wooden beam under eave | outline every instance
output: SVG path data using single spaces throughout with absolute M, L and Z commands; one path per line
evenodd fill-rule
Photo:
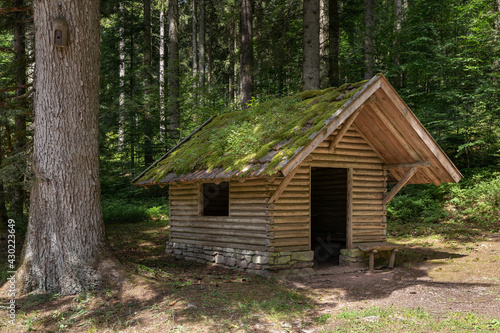
M 359 114 L 361 110 L 361 108 L 360 108 L 354 112 L 345 122 L 342 126 L 342 127 L 337 134 L 330 144 L 329 149 L 329 153 L 333 153 L 336 147 L 353 123 L 356 118 Z
M 411 167 L 411 168 L 401 179 L 393 188 L 389 193 L 384 196 L 383 201 L 383 205 L 385 205 L 402 189 L 416 172 L 417 172 L 418 168 L 416 167 Z
M 297 166 L 296 168 L 289 173 L 288 174 L 282 181 L 271 197 L 268 202 L 270 204 L 274 203 L 280 196 L 284 191 L 295 175 L 300 168 L 300 166 Z
M 398 164 L 394 164 L 384 165 L 383 168 L 385 170 L 392 170 L 408 168 L 413 168 L 430 167 L 431 165 L 432 164 L 428 161 L 420 161 L 422 162 L 402 163 Z

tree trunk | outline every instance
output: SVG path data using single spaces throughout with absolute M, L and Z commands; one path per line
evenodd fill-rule
M 320 80 L 319 59 L 319 19 L 320 13 L 319 0 L 304 0 L 303 5 L 303 73 L 302 84 L 303 90 L 310 90 L 319 89 Z
M 170 0 L 169 3 L 168 17 L 169 25 L 169 44 L 168 48 L 169 54 L 168 75 L 169 91 L 169 126 L 170 138 L 176 141 L 180 138 L 180 118 L 179 95 L 179 34 L 178 27 L 179 23 L 178 6 L 177 0 Z
M 243 110 L 247 108 L 248 104 L 251 100 L 253 92 L 253 77 L 252 73 L 253 67 L 253 40 L 252 17 L 252 0 L 241 0 L 241 44 L 240 67 L 241 93 L 241 109 Z
M 36 62 L 35 70 L 36 86 L 34 97 L 35 127 L 33 154 L 33 167 L 34 179 L 32 184 L 29 221 L 21 266 L 18 270 L 19 291 L 26 292 L 34 291 L 72 294 L 99 286 L 104 282 L 110 268 L 105 266 L 109 263 L 116 267 L 108 249 L 100 202 L 98 125 L 99 105 L 99 13 L 99 0 L 63 2 L 48 0 L 33 2 L 34 12 Z M 70 26 L 68 47 L 54 47 L 52 24 L 56 18 L 64 18 Z
M 236 33 L 236 28 L 235 19 L 231 18 L 229 29 L 230 40 L 229 41 L 229 99 L 233 103 L 235 100 L 235 55 Z
M 13 25 L 14 39 L 14 62 L 16 67 L 15 72 L 16 96 L 23 96 L 26 92 L 26 68 L 25 45 L 25 29 L 23 21 L 24 16 L 24 12 L 19 12 L 15 14 L 15 21 Z M 15 182 L 13 188 L 13 192 L 11 204 L 11 210 L 16 218 L 21 218 L 24 214 L 24 208 L 26 193 L 24 186 L 24 174 L 19 170 L 25 170 L 26 167 L 25 158 L 20 158 L 16 169 Z M 24 155 L 26 148 L 26 123 L 25 104 L 21 98 L 19 102 L 20 109 L 18 114 L 14 117 L 14 154 Z M 24 0 L 15 0 L 14 5 L 21 8 L 24 4 Z
M 365 0 L 365 27 L 364 50 L 365 70 L 364 79 L 371 79 L 374 75 L 374 51 L 373 40 L 374 18 L 374 0 Z
M 147 167 L 154 162 L 153 151 L 153 137 L 154 133 L 153 120 L 153 116 L 151 110 L 151 88 L 153 84 L 153 80 L 151 72 L 152 47 L 151 42 L 151 0 L 144 0 L 144 75 L 144 165 Z
M 125 140 L 124 130 L 125 116 L 125 30 L 125 8 L 123 0 L 119 5 L 120 15 L 119 40 L 119 81 L 120 91 L 119 100 L 119 104 L 118 135 L 118 151 L 122 153 L 123 149 Z
M 328 74 L 330 86 L 334 86 L 338 87 L 340 84 L 340 75 L 339 52 L 339 35 L 340 37 L 339 28 L 339 11 L 338 0 L 329 0 L 329 24 L 328 28 L 329 36 L 329 68 L 328 66 L 329 72 Z
M 204 95 L 205 91 L 204 92 L 205 80 L 205 5 L 204 0 L 200 0 L 199 5 L 199 64 L 198 68 L 199 72 L 198 71 L 199 84 L 200 98 L 200 102 L 203 106 Z
M 193 81 L 192 85 L 193 93 L 193 101 L 196 106 L 198 98 L 197 93 L 197 79 L 198 65 L 197 61 L 198 45 L 198 31 L 197 27 L 198 23 L 198 19 L 197 0 L 193 0 L 192 5 L 192 73 Z
M 161 0 L 160 17 L 160 28 L 159 37 L 160 41 L 159 50 L 159 101 L 160 123 L 160 137 L 165 149 L 167 148 L 166 139 L 166 130 L 165 101 L 165 94 L 164 90 L 165 86 L 165 46 L 165 0 Z
M 395 36 L 393 48 L 394 51 L 393 62 L 397 74 L 395 75 L 394 85 L 396 88 L 400 88 L 402 83 L 401 75 L 399 67 L 400 67 L 399 44 L 399 40 L 401 32 L 402 24 L 402 0 L 395 0 Z
M 328 70 L 326 66 L 329 62 L 327 61 L 328 53 L 328 35 L 329 31 L 328 26 L 328 0 L 320 0 L 320 39 L 319 43 L 320 47 L 320 86 L 324 86 L 324 79 L 328 80 Z

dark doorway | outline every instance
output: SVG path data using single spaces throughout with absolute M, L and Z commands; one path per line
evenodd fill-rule
M 311 172 L 311 248 L 315 253 L 315 261 L 319 266 L 326 263 L 337 265 L 339 264 L 340 249 L 346 248 L 346 223 L 347 201 L 347 169 L 335 168 L 318 168 L 312 167 Z

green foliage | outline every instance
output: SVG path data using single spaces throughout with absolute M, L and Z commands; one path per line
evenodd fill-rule
M 414 222 L 439 222 L 440 219 L 446 217 L 446 213 L 443 209 L 442 195 L 441 190 L 433 185 L 410 185 L 405 188 L 395 197 L 391 200 L 387 206 L 387 218 L 392 221 L 397 221 L 401 223 Z

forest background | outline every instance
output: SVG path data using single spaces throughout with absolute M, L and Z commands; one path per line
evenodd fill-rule
M 321 89 L 370 78 L 377 73 L 383 73 L 432 135 L 466 177 L 459 185 L 407 187 L 389 206 L 389 218 L 402 221 L 419 219 L 439 221 L 445 217 L 444 206 L 450 202 L 460 203 L 465 207 L 482 211 L 495 230 L 500 199 L 499 157 L 500 153 L 500 0 L 352 0 L 348 1 L 326 0 L 240 0 L 183 0 L 101 1 L 100 156 L 103 208 L 106 223 L 136 221 L 167 213 L 166 189 L 144 191 L 130 185 L 133 178 L 211 116 L 234 111 L 272 99 L 290 95 L 307 88 Z M 27 223 L 31 174 L 30 163 L 33 129 L 32 95 L 34 48 L 31 2 L 27 0 L 0 0 L 0 218 L 4 227 L 8 218 L 15 218 L 19 226 Z M 476 199 L 471 206 L 468 201 L 472 196 Z M 305 64 L 306 56 L 312 63 Z

